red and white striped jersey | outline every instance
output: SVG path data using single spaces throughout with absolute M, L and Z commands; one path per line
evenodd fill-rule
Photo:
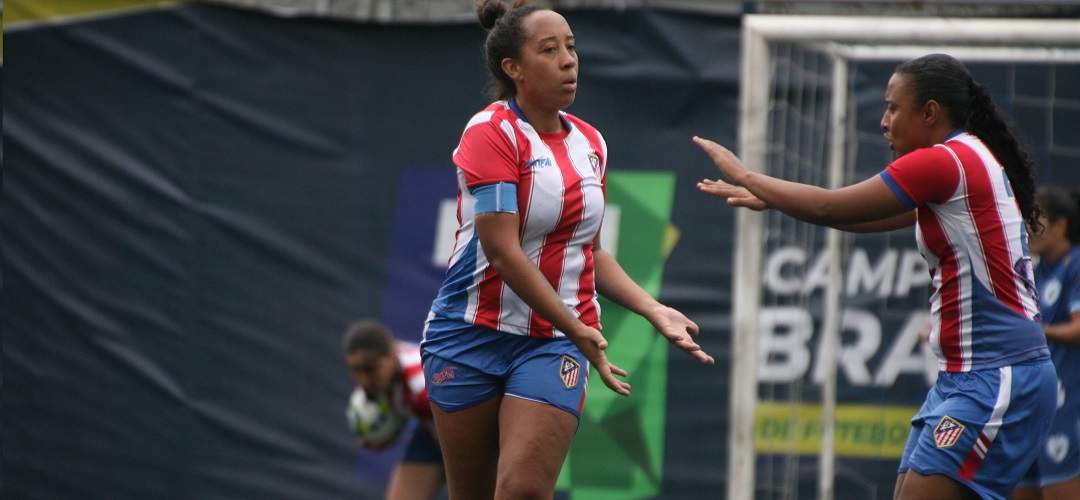
M 567 308 L 586 325 L 599 328 L 600 313 L 594 281 L 593 242 L 599 231 L 604 212 L 607 150 L 601 134 L 585 121 L 567 113 L 560 113 L 565 131 L 558 133 L 541 133 L 533 128 L 513 102 L 499 101 L 488 106 L 469 121 L 452 156 L 457 169 L 458 191 L 458 228 L 446 278 L 433 305 L 434 314 L 512 334 L 539 337 L 562 337 L 563 333 L 553 328 L 551 323 L 537 314 L 503 282 L 490 265 L 478 240 L 474 225 L 476 199 L 470 190 L 486 185 L 506 182 L 515 185 L 521 247 L 559 295 Z
M 943 143 L 914 151 L 896 160 L 880 175 L 903 203 L 917 209 L 916 239 L 920 251 L 929 264 L 932 281 L 931 309 L 932 326 L 929 342 L 939 361 L 940 369 L 951 372 L 1002 367 L 1049 354 L 1038 320 L 1039 313 L 1024 222 L 1004 170 L 988 148 L 974 135 L 958 131 Z
M 425 423 L 431 423 L 433 419 L 427 393 L 419 346 L 411 342 L 398 341 L 398 371 L 395 375 L 389 390 L 389 401 L 392 408 L 395 412 L 401 415 L 414 417 Z

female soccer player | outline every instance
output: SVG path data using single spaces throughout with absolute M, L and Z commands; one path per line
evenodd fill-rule
M 1040 190 L 1036 198 L 1045 215 L 1041 220 L 1044 230 L 1033 234 L 1030 241 L 1031 252 L 1041 258 L 1035 270 L 1041 316 L 1058 380 L 1057 410 L 1046 443 L 1039 452 L 1037 459 L 1013 495 L 1014 500 L 1061 499 L 1080 498 L 1080 244 L 1080 197 L 1060 189 Z
M 891 148 L 900 156 L 879 175 L 852 186 L 831 190 L 790 182 L 746 170 L 734 153 L 711 141 L 695 137 L 693 141 L 708 154 L 729 182 L 704 180 L 698 187 L 704 192 L 728 198 L 729 204 L 756 209 L 772 208 L 807 222 L 855 231 L 891 230 L 917 223 L 916 240 L 932 271 L 931 313 L 933 320 L 929 341 L 938 358 L 941 372 L 916 417 L 901 461 L 894 499 L 1007 498 L 1032 461 L 1045 438 L 1056 400 L 1055 374 L 1040 325 L 1024 225 L 1039 226 L 1031 161 L 998 113 L 985 88 L 973 80 L 965 66 L 950 56 L 935 53 L 899 64 L 885 90 L 886 108 L 880 125 Z
M 578 61 L 573 33 L 564 17 L 550 10 L 518 5 L 511 9 L 497 0 L 481 1 L 477 9 L 481 25 L 489 30 L 484 49 L 496 101 L 471 118 L 452 157 L 457 168 L 459 226 L 447 276 L 433 304 L 422 344 L 425 373 L 447 472 L 450 498 L 550 498 L 580 416 L 590 363 L 610 389 L 627 396 L 631 386 L 615 377 L 628 374 L 605 358 L 606 339 L 601 335 L 597 292 L 648 319 L 665 338 L 703 362 L 714 362 L 691 338 L 699 328 L 678 311 L 658 303 L 628 277 L 614 258 L 599 247 L 608 148 L 599 132 L 582 119 L 561 111 L 573 102 L 577 89 Z
M 360 320 L 350 325 L 343 335 L 343 350 L 344 360 L 358 388 L 363 390 L 371 399 L 382 399 L 389 402 L 390 410 L 402 418 L 415 418 L 417 422 L 402 460 L 393 470 L 385 496 L 386 500 L 428 500 L 436 497 L 445 481 L 441 452 L 435 437 L 431 412 L 421 365 L 419 347 L 415 344 L 396 340 L 386 325 L 370 320 Z M 396 435 L 380 443 L 361 442 L 374 450 L 386 449 L 396 441 Z

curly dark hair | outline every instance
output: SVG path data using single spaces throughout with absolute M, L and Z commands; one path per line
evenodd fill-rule
M 394 340 L 392 333 L 388 327 L 381 323 L 373 320 L 364 319 L 352 323 L 346 330 L 343 336 L 342 343 L 343 353 L 348 355 L 358 351 L 366 351 L 378 356 L 384 356 L 390 353 Z

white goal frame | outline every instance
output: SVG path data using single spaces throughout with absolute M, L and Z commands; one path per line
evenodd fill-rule
M 761 172 L 766 162 L 771 77 L 770 42 L 798 43 L 827 55 L 833 63 L 832 104 L 829 120 L 828 171 L 828 188 L 840 187 L 844 182 L 847 123 L 854 118 L 848 115 L 848 61 L 900 61 L 935 52 L 946 52 L 963 61 L 1038 62 L 1080 63 L 1080 19 L 983 19 L 777 15 L 746 15 L 743 19 L 740 76 L 738 151 L 746 167 Z M 736 219 L 732 288 L 735 292 L 732 301 L 732 331 L 727 492 L 728 500 L 752 500 L 755 489 L 755 465 L 754 430 L 758 385 L 757 370 L 758 356 L 757 329 L 762 296 L 761 274 L 764 221 L 761 213 L 738 209 Z M 835 469 L 834 436 L 836 388 L 836 356 L 839 340 L 841 279 L 839 230 L 828 229 L 826 240 L 831 266 L 824 298 L 822 364 L 825 368 L 822 398 L 824 428 L 820 459 L 818 497 L 823 500 L 832 500 Z

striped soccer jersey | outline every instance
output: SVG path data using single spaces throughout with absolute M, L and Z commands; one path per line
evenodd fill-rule
M 987 147 L 974 135 L 959 130 L 941 144 L 911 152 L 888 166 L 881 176 L 902 202 L 917 210 L 916 240 L 920 251 L 929 264 L 932 290 L 930 301 L 932 320 L 929 342 L 938 359 L 941 371 L 957 372 L 1000 367 L 1048 355 L 1045 340 L 1038 322 L 1039 312 L 1028 249 L 1025 225 L 1004 170 Z
M 398 371 L 389 390 L 389 401 L 393 410 L 400 415 L 415 417 L 421 421 L 430 424 L 433 420 L 427 393 L 419 346 L 413 343 L 398 341 Z
M 458 198 L 457 216 L 459 223 L 446 277 L 432 306 L 434 314 L 511 334 L 550 338 L 565 336 L 536 313 L 503 282 L 489 263 L 479 242 L 474 226 L 475 202 L 472 189 L 496 183 L 516 184 L 521 247 L 558 294 L 567 308 L 586 325 L 598 328 L 600 312 L 594 281 L 593 242 L 599 231 L 604 212 L 605 194 L 604 187 L 607 153 L 603 137 L 591 125 L 568 113 L 560 113 L 564 130 L 559 133 L 540 133 L 531 126 L 513 101 L 497 101 L 475 115 L 468 123 L 452 158 L 457 168 Z

